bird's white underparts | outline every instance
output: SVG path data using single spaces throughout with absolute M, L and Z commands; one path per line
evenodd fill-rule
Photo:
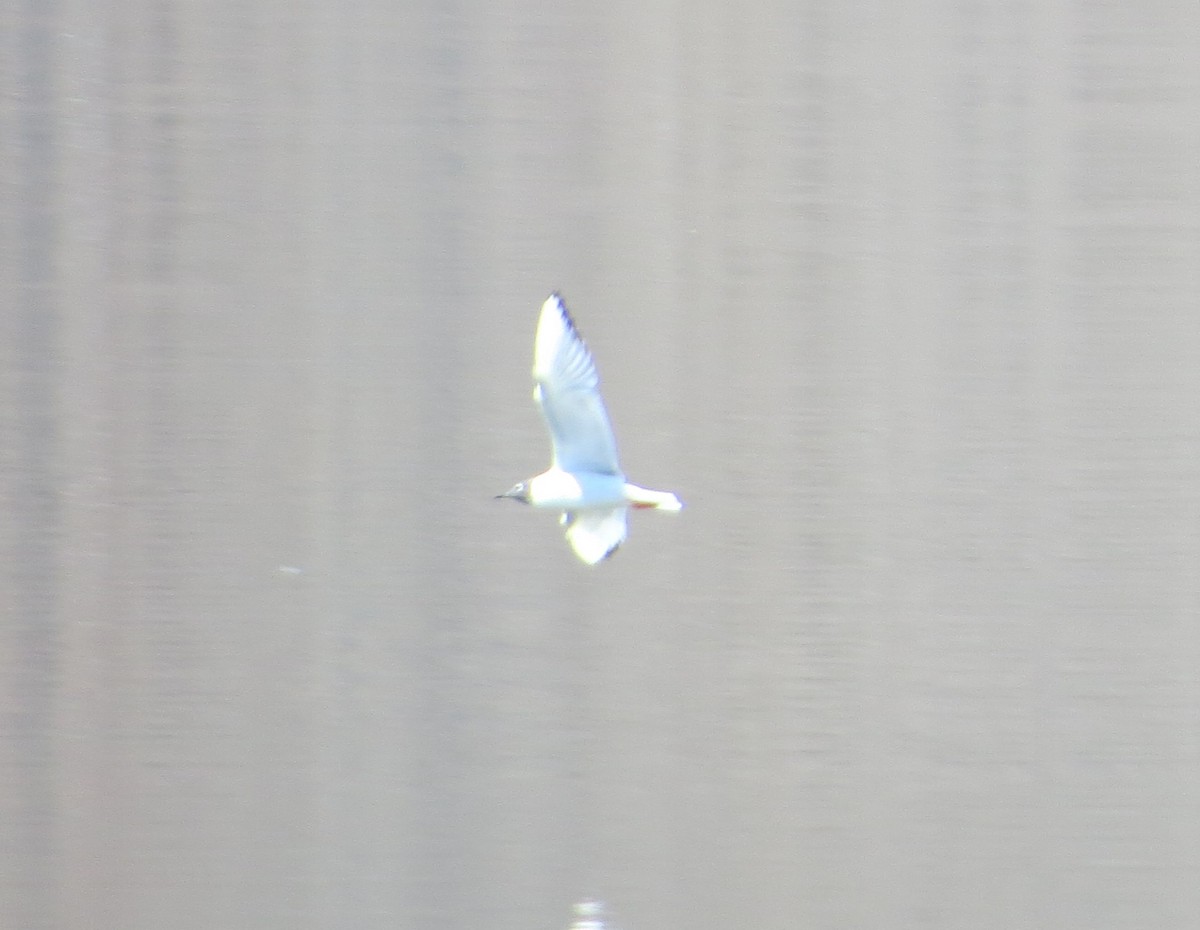
M 535 339 L 533 375 L 535 383 L 534 397 L 549 430 L 552 444 L 552 465 L 547 471 L 517 485 L 498 497 L 514 498 L 538 508 L 560 511 L 568 542 L 581 560 L 590 565 L 609 557 L 627 537 L 627 512 L 629 508 L 679 511 L 683 505 L 672 492 L 649 490 L 627 482 L 620 468 L 614 436 L 599 390 L 599 381 L 594 361 L 559 294 L 552 293 L 542 306 Z

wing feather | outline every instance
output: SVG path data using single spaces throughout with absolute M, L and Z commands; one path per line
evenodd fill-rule
M 580 559 L 591 566 L 611 555 L 625 540 L 627 533 L 627 508 L 622 506 L 608 511 L 583 511 L 565 515 L 567 526 L 566 537 L 572 548 Z
M 614 436 L 599 390 L 599 379 L 591 353 L 580 336 L 560 296 L 555 292 L 546 301 L 541 310 L 535 342 L 533 375 L 535 380 L 534 398 L 538 404 L 551 436 L 554 464 L 565 471 L 620 475 L 620 469 Z

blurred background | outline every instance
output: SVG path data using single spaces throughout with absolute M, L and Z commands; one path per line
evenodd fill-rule
M 1200 6 L 1192 0 L 721 3 L 107 2 L 0 2 L 0 925 L 15 928 L 564 928 L 581 898 L 601 897 L 618 928 L 1195 928 L 1200 921 Z M 537 309 L 559 287 L 595 353 L 629 478 L 682 496 L 681 515 L 637 514 L 623 550 L 594 570 L 577 563 L 553 518 L 491 497 L 549 461 L 529 377 Z

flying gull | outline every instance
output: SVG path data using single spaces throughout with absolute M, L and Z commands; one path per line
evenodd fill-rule
M 627 537 L 627 508 L 679 511 L 683 505 L 674 493 L 645 489 L 626 482 L 618 461 L 615 440 L 599 390 L 599 380 L 592 357 L 558 292 L 552 293 L 541 309 L 535 340 L 533 375 L 536 384 L 533 393 L 549 431 L 553 448 L 552 467 L 497 497 L 513 498 L 538 508 L 562 511 L 560 522 L 566 529 L 567 540 L 581 561 L 592 565 L 610 556 Z

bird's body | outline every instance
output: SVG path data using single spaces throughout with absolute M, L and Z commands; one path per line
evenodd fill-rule
M 534 347 L 534 395 L 550 433 L 553 449 L 552 467 L 500 496 L 518 499 L 535 507 L 561 511 L 569 543 L 582 561 L 592 565 L 612 554 L 626 538 L 628 507 L 681 510 L 681 501 L 670 492 L 648 490 L 626 482 L 619 465 L 615 441 L 599 389 L 599 381 L 594 362 L 559 295 L 555 292 L 543 303 Z
M 593 472 L 569 472 L 553 466 L 529 481 L 529 503 L 540 508 L 570 511 L 582 508 L 612 507 L 625 504 L 625 482 L 623 476 Z

